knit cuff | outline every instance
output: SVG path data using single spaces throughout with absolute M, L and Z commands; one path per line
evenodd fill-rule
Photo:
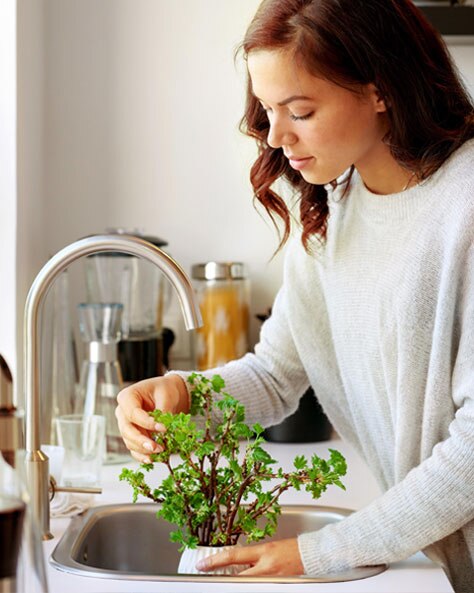
M 306 575 L 313 577 L 320 577 L 325 576 L 333 572 L 341 572 L 352 568 L 342 558 L 338 558 L 341 554 L 341 541 L 338 546 L 334 540 L 330 545 L 331 538 L 326 537 L 333 526 L 329 525 L 320 530 L 301 534 L 297 538 L 301 558 Z

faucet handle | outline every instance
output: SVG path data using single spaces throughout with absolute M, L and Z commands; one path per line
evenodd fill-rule
M 55 494 L 58 492 L 76 493 L 89 494 L 102 494 L 102 488 L 98 487 L 87 487 L 73 486 L 69 487 L 65 486 L 59 486 L 53 476 L 50 476 L 50 485 L 49 489 L 50 495 L 50 503 L 54 498 Z

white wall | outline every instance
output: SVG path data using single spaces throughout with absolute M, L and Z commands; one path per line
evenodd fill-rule
M 253 293 L 253 313 L 264 311 L 271 303 L 281 279 L 281 256 L 268 263 L 277 244 L 273 227 L 254 211 L 248 169 L 255 156 L 255 145 L 236 130 L 244 107 L 243 63 L 234 64 L 234 50 L 260 0 L 18 0 L 18 293 L 15 298 L 14 270 L 15 117 L 14 12 L 15 0 L 0 0 L 0 39 L 5 49 L 0 52 L 0 81 L 9 92 L 1 94 L 1 181 L 0 244 L 9 248 L 0 250 L 1 291 L 0 348 L 14 362 L 15 299 L 20 323 L 27 289 L 35 273 L 51 254 L 78 237 L 113 226 L 136 227 L 169 240 L 169 250 L 188 272 L 193 262 L 211 260 L 242 260 L 249 264 Z M 474 89 L 474 48 L 454 46 L 453 51 L 470 88 Z M 72 280 L 80 299 L 82 267 L 76 264 Z M 259 323 L 253 320 L 252 341 L 256 339 Z M 20 349 L 22 323 L 17 324 Z
M 45 200 L 46 204 L 45 237 L 48 254 L 84 234 L 100 231 L 109 226 L 136 227 L 169 240 L 169 251 L 189 273 L 192 263 L 210 260 L 240 260 L 249 264 L 253 291 L 253 312 L 264 311 L 271 303 L 281 279 L 281 258 L 268 263 L 277 244 L 274 230 L 254 211 L 248 173 L 255 154 L 255 144 L 236 130 L 243 111 L 244 88 L 243 67 L 234 65 L 234 53 L 259 0 L 175 0 L 168 2 L 153 0 L 45 0 L 45 21 L 46 135 Z M 254 341 L 260 323 L 252 321 Z
M 470 94 L 474 97 L 474 45 L 451 45 L 449 47 L 450 52 L 454 59 L 463 80 Z
M 16 0 L 3 0 L 0 4 L 0 352 L 8 362 L 15 377 L 16 374 L 16 320 L 15 315 L 16 303 L 16 158 Z
M 17 296 L 16 300 L 18 369 L 16 384 L 19 392 L 19 401 L 22 402 L 23 370 L 23 318 L 26 296 L 33 279 L 46 260 L 45 219 L 46 215 L 44 191 L 45 145 L 44 83 L 44 32 L 43 3 L 36 0 L 17 0 L 17 108 L 18 112 L 17 131 L 17 153 L 18 157 L 17 178 L 17 215 L 18 219 L 16 243 L 17 247 L 16 265 L 17 275 Z

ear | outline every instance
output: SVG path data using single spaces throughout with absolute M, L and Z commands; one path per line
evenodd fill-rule
M 384 98 L 379 90 L 375 85 L 371 83 L 367 86 L 369 86 L 369 94 L 374 107 L 375 112 L 380 113 L 386 112 L 389 105 L 387 101 Z

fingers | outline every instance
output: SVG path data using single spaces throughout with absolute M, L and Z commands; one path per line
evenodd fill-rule
M 164 412 L 176 413 L 180 411 L 189 411 L 189 400 L 185 382 L 178 376 L 171 375 L 167 377 L 160 377 L 143 380 L 122 390 L 117 397 L 118 406 L 115 412 L 119 429 L 126 446 L 131 452 L 137 454 L 133 457 L 140 461 L 145 459 L 149 460 L 149 453 L 158 452 L 162 450 L 151 437 L 151 432 L 162 432 L 166 429 L 162 424 L 156 423 L 148 413 L 158 408 Z
M 149 455 L 150 453 L 162 450 L 153 440 L 148 432 L 144 429 L 129 422 L 126 418 L 122 408 L 118 407 L 115 413 L 119 429 L 126 446 L 131 452 L 135 459 L 142 462 L 148 463 L 150 462 Z M 152 430 L 155 425 L 154 420 L 152 423 Z
M 122 417 L 130 422 L 149 431 L 155 430 L 155 422 L 153 419 L 143 407 L 145 402 L 145 399 L 140 391 L 138 391 L 134 385 L 132 387 L 121 391 L 117 396 L 117 400 L 119 404 L 119 408 L 122 413 Z
M 292 576 L 292 574 L 284 571 L 276 570 L 268 563 L 261 558 L 255 564 L 239 572 L 239 576 L 250 576 L 248 577 L 257 576 Z
M 143 455 L 132 450 L 131 452 L 130 450 L 131 455 L 134 459 L 140 463 L 146 463 L 144 464 L 152 463 L 152 462 L 149 456 Z
M 302 575 L 304 571 L 296 538 L 290 538 L 251 546 L 239 547 L 222 552 L 199 561 L 196 566 L 198 570 L 206 572 L 230 565 L 251 565 L 240 572 L 240 576 L 269 576 L 274 575 L 279 576 Z
M 152 417 L 148 414 L 148 410 L 153 410 L 155 407 L 152 390 L 154 386 L 148 381 L 142 381 L 123 390 L 117 395 L 118 406 L 115 411 L 118 427 L 125 444 L 132 454 L 134 458 L 141 462 L 150 463 L 149 454 L 160 450 L 151 437 L 151 432 L 164 429 L 161 424 L 157 424 Z
M 223 551 L 211 556 L 202 559 L 195 565 L 198 570 L 206 572 L 215 570 L 222 567 L 234 564 L 241 565 L 245 565 L 252 564 L 258 561 L 259 555 L 254 552 L 258 546 L 250 546 L 248 547 L 237 548 Z
M 258 546 L 259 550 L 259 559 L 254 565 L 240 573 L 243 576 L 262 576 L 266 575 L 285 576 L 295 576 L 304 574 L 304 568 L 299 551 L 298 543 L 296 538 L 287 538 L 289 539 L 277 540 Z

